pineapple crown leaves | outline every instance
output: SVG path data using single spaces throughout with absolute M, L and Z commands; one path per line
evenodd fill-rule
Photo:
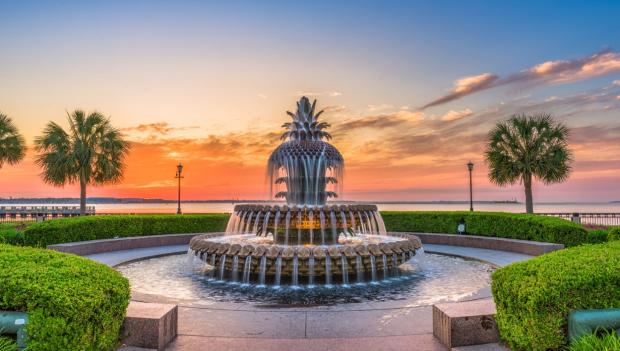
M 308 98 L 304 96 L 297 102 L 297 110 L 295 114 L 287 110 L 287 114 L 292 118 L 292 122 L 283 123 L 282 127 L 288 129 L 282 136 L 281 139 L 318 141 L 324 138 L 330 140 L 331 136 L 325 129 L 330 127 L 330 124 L 325 122 L 319 122 L 318 117 L 325 111 L 322 110 L 315 114 L 316 101 L 315 99 L 311 105 Z

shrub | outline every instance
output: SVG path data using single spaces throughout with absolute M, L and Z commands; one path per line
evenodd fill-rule
M 594 230 L 589 230 L 587 236 L 587 242 L 592 244 L 603 243 L 608 241 L 608 230 L 600 229 L 596 229 Z
M 130 294 L 128 281 L 114 270 L 104 265 L 78 256 L 42 249 L 20 247 L 0 244 L 0 306 L 0 310 L 24 311 L 28 313 L 29 319 L 26 329 L 28 337 L 27 341 L 28 351 L 51 350 L 113 350 L 118 342 L 119 332 L 123 321 Z
M 0 243 L 6 243 L 10 244 L 19 245 L 23 244 L 23 230 L 29 225 L 25 222 L 21 223 L 17 222 L 18 223 L 0 223 Z
M 608 231 L 607 240 L 609 241 L 613 241 L 620 240 L 620 227 L 616 227 L 612 228 Z
M 576 341 L 571 344 L 569 350 L 572 351 L 615 351 L 620 350 L 620 335 L 613 332 L 604 332 L 602 335 L 592 334 L 587 335 L 580 338 Z
M 229 216 L 228 214 L 202 214 L 200 215 L 117 215 L 91 216 L 51 220 L 30 225 L 23 232 L 23 241 L 25 245 L 39 247 L 60 243 L 122 237 L 142 236 L 164 234 L 215 232 L 224 230 Z
M 566 328 L 569 311 L 577 309 L 603 309 L 620 307 L 620 241 L 595 245 L 585 245 L 549 253 L 524 262 L 515 263 L 498 270 L 492 275 L 492 290 L 497 308 L 496 319 L 501 337 L 513 350 L 538 350 L 557 349 L 562 347 L 567 343 Z
M 442 212 L 438 211 L 432 212 L 419 212 L 381 212 L 388 231 L 400 231 L 438 233 L 457 233 L 457 227 L 461 219 L 465 221 L 467 234 L 557 243 L 563 244 L 568 247 L 587 242 L 587 231 L 580 225 L 559 218 L 536 215 L 492 212 Z

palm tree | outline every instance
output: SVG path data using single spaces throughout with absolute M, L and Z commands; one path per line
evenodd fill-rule
M 485 154 L 486 161 L 489 165 L 489 177 L 492 183 L 503 186 L 520 182 L 524 185 L 526 202 L 526 213 L 533 213 L 532 178 L 536 177 L 545 184 L 564 182 L 569 176 L 571 169 L 572 155 L 567 145 L 569 130 L 564 124 L 558 123 L 548 114 L 538 114 L 533 116 L 521 115 L 513 115 L 509 120 L 500 122 L 490 131 Z
M 82 110 L 75 110 L 72 114 L 68 114 L 69 129 L 67 133 L 61 126 L 54 122 L 49 122 L 40 137 L 36 138 L 35 145 L 38 154 L 36 161 L 43 169 L 42 177 L 45 182 L 57 186 L 61 186 L 80 182 L 80 213 L 85 215 L 86 203 L 86 187 L 90 184 L 94 185 L 113 184 L 121 180 L 125 166 L 124 159 L 129 151 L 129 143 L 125 141 L 119 131 L 111 125 L 109 119 L 96 112 L 86 115 Z
M 25 141 L 23 136 L 18 131 L 12 120 L 5 115 L 0 113 L 0 169 L 5 162 L 12 165 L 17 163 L 23 159 L 25 155 Z

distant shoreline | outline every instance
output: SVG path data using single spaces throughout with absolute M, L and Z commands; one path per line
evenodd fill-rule
M 5 205 L 18 205 L 27 204 L 37 205 L 54 204 L 79 204 L 79 198 L 0 198 L 0 204 Z M 93 197 L 87 199 L 87 204 L 169 204 L 176 203 L 178 200 L 134 198 L 117 198 Z M 387 204 L 468 204 L 470 201 L 462 200 L 431 200 L 409 201 L 383 200 L 362 200 L 360 201 L 338 201 L 335 203 L 364 203 Z M 269 200 L 243 199 L 224 199 L 222 200 L 182 200 L 181 202 L 187 204 L 195 203 L 199 204 L 220 203 L 277 203 L 277 201 Z M 484 201 L 474 201 L 474 204 L 521 204 L 523 203 L 515 200 L 488 200 Z M 598 202 L 569 202 L 541 202 L 537 204 L 618 204 L 620 201 Z

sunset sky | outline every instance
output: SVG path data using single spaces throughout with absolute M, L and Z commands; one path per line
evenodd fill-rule
M 468 198 L 467 161 L 474 161 L 475 198 L 481 200 L 525 199 L 520 185 L 500 189 L 488 182 L 482 153 L 486 134 L 494 123 L 516 113 L 548 112 L 571 128 L 570 145 L 575 157 L 574 171 L 566 183 L 551 186 L 535 185 L 535 201 L 620 201 L 620 1 L 374 1 L 182 1 L 0 1 L 0 111 L 13 119 L 26 137 L 30 150 L 22 164 L 0 168 L 0 197 L 79 197 L 78 187 L 55 188 L 43 183 L 33 159 L 32 142 L 50 120 L 66 125 L 66 112 L 77 108 L 104 113 L 133 145 L 124 180 L 119 184 L 89 189 L 89 196 L 176 198 L 175 165 L 181 161 L 185 166 L 184 193 L 187 199 L 267 199 L 265 178 L 267 157 L 280 141 L 281 125 L 302 94 L 318 101 L 318 107 L 327 109 L 322 118 L 332 124 L 333 144 L 342 152 L 346 163 L 344 200 L 464 200 Z

